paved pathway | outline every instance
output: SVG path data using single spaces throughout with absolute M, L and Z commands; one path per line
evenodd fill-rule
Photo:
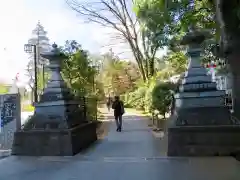
M 240 163 L 231 158 L 168 158 L 162 155 L 160 144 L 162 145 L 159 139 L 155 139 L 147 126 L 147 121 L 142 117 L 129 114 L 124 119 L 124 127 L 123 132 L 119 133 L 115 131 L 115 123 L 111 121 L 110 131 L 107 137 L 86 152 L 77 155 L 73 157 L 10 157 L 0 160 L 0 180 L 44 180 L 42 179 L 51 180 L 110 180 L 114 179 L 119 180 L 190 180 L 240 180 Z

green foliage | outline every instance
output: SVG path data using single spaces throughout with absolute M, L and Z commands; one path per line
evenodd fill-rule
M 210 33 L 214 36 L 215 42 L 219 40 L 220 35 L 220 31 L 216 23 L 215 18 L 215 12 L 214 5 L 208 0 L 196 0 L 192 1 L 186 0 L 177 1 L 167 0 L 135 0 L 135 11 L 137 16 L 144 25 L 146 29 L 152 33 L 161 37 L 165 37 L 164 43 L 170 49 L 174 51 L 181 49 L 180 44 L 180 39 L 183 37 L 190 27 L 194 26 L 201 29 L 208 29 Z
M 181 74 L 182 73 L 186 70 L 187 64 L 187 58 L 185 54 L 184 53 L 180 51 L 181 52 L 171 52 L 167 54 L 168 55 L 164 57 L 165 62 L 167 63 L 167 67 L 165 68 L 167 68 L 170 73 L 171 71 L 171 75 L 177 74 Z
M 95 83 L 95 93 L 94 93 L 96 98 L 97 98 L 98 101 L 104 100 L 105 99 L 104 84 L 103 82 L 97 81 Z
M 145 26 L 143 21 L 140 21 L 132 11 L 133 5 L 133 1 L 125 0 L 102 0 L 98 3 L 92 2 L 77 2 L 74 0 L 68 0 L 68 5 L 79 14 L 90 22 L 95 23 L 109 27 L 113 28 L 119 34 L 115 38 L 127 44 L 131 52 L 137 65 L 142 79 L 145 82 L 155 74 L 155 58 L 157 51 L 164 45 L 167 38 L 165 35 L 157 32 L 159 26 L 155 27 L 156 23 L 154 23 L 154 27 L 150 31 L 148 27 L 149 26 Z M 167 31 L 167 27 L 163 29 Z M 138 10 L 135 6 L 134 9 Z
M 170 104 L 171 102 L 171 91 L 173 91 L 176 89 L 176 85 L 169 82 L 164 82 L 161 80 L 156 76 L 151 78 L 148 83 L 143 84 L 136 90 L 125 95 L 123 99 L 126 107 L 130 107 L 132 108 L 144 110 L 146 112 L 151 113 L 155 110 L 158 110 L 160 114 L 165 115 L 165 112 L 167 112 Z
M 93 63 L 89 56 L 88 52 L 82 49 L 80 44 L 75 41 L 66 41 L 66 43 L 62 50 L 67 56 L 68 58 L 63 62 L 62 67 L 62 72 L 63 76 L 69 87 L 75 95 L 77 97 L 85 97 L 86 103 L 86 108 L 87 110 L 86 115 L 88 120 L 92 121 L 97 120 L 97 107 L 98 101 L 104 99 L 104 95 L 103 84 L 97 80 L 98 70 L 98 66 L 95 66 L 96 63 Z
M 142 87 L 140 87 L 134 91 L 127 94 L 126 94 L 124 98 L 122 98 L 124 101 L 126 107 L 130 107 L 143 110 L 145 106 L 145 99 L 144 99 L 146 91 L 147 88 L 144 86 Z
M 155 86 L 152 92 L 152 102 L 153 110 L 158 110 L 160 114 L 164 116 L 165 119 L 165 115 L 169 110 L 169 108 L 171 104 L 172 100 L 172 94 L 173 84 L 168 82 L 163 82 L 165 83 L 160 83 Z
M 101 81 L 104 87 L 104 91 L 106 95 L 111 94 L 119 95 L 124 94 L 128 92 L 134 91 L 135 88 L 136 90 L 136 84 L 137 82 L 140 78 L 140 74 L 136 64 L 133 63 L 120 60 L 118 56 L 116 56 L 111 52 L 104 54 L 104 57 L 103 66 L 100 72 L 98 77 L 99 81 Z
M 148 37 L 154 37 L 158 39 L 160 46 L 167 46 L 168 51 L 167 55 L 157 61 L 162 63 L 155 76 L 146 83 L 147 87 L 144 98 L 144 110 L 150 112 L 157 109 L 163 116 L 167 112 L 171 101 L 171 90 L 175 90 L 175 85 L 167 82 L 173 75 L 181 75 L 187 68 L 187 58 L 182 50 L 186 48 L 180 45 L 181 38 L 183 37 L 190 28 L 194 26 L 198 28 L 208 29 L 213 36 L 214 34 L 215 41 L 212 40 L 205 43 L 203 47 L 211 47 L 211 44 L 218 40 L 218 30 L 216 25 L 213 8 L 212 4 L 207 0 L 198 0 L 194 1 L 184 0 L 179 1 L 165 0 L 134 0 L 135 5 L 134 10 L 142 26 L 142 32 L 148 34 Z M 204 53 L 205 59 L 210 59 L 213 57 L 209 49 Z
M 63 62 L 63 66 L 62 70 L 63 76 L 66 81 L 68 85 L 77 96 L 84 96 L 93 94 L 95 89 L 95 77 L 97 73 L 97 71 L 94 66 L 93 68 L 91 65 L 91 61 L 89 58 L 87 51 L 83 50 L 79 44 L 75 41 L 67 41 L 63 49 L 63 52 L 69 57 Z M 100 89 L 100 86 L 96 88 Z
M 137 109 L 144 109 L 145 107 L 145 101 L 144 97 L 147 89 L 144 85 L 143 87 L 140 87 L 136 90 L 135 91 L 133 95 L 133 103 L 134 107 L 137 107 Z
M 50 77 L 50 73 L 48 72 L 44 72 L 44 82 L 43 79 L 43 73 L 42 69 L 39 69 L 39 71 L 37 75 L 39 75 L 37 77 L 37 81 L 38 85 L 37 83 L 38 87 L 38 90 L 42 91 L 46 85 Z
M 144 110 L 147 112 L 151 112 L 153 110 L 152 101 L 152 92 L 153 88 L 149 88 L 148 90 L 147 88 L 144 98 L 144 103 L 145 101 Z
M 8 93 L 9 89 L 9 86 L 3 85 L 5 84 L 0 84 L 0 94 L 4 94 Z
M 135 0 L 135 10 L 137 17 L 144 21 L 147 27 L 152 30 L 155 31 L 156 28 L 163 34 L 167 32 L 169 34 L 175 34 L 180 32 L 178 31 L 182 31 L 186 32 L 190 25 L 195 25 L 198 27 L 210 29 L 216 29 L 216 23 L 214 20 L 214 16 L 215 10 L 214 12 L 213 4 L 209 3 L 209 0 L 194 0 L 194 6 L 192 1 L 186 0 L 177 1 L 167 0 Z
M 21 111 L 26 112 L 33 112 L 35 108 L 31 105 L 27 104 L 29 105 L 22 105 L 21 110 Z
M 96 97 L 92 97 L 90 98 L 86 98 L 86 108 L 87 110 L 86 115 L 89 121 L 96 121 L 97 119 L 98 111 L 97 107 L 97 103 L 98 101 Z
M 148 89 L 147 87 L 145 95 L 144 97 L 144 101 L 145 103 L 144 110 L 147 112 L 151 112 L 153 110 L 152 101 L 152 92 L 154 88 L 155 87 L 158 80 L 156 77 L 152 77 L 148 83 L 147 84 Z

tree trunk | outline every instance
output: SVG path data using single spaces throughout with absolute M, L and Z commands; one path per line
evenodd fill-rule
M 35 104 L 34 103 L 34 92 L 32 88 L 30 95 L 31 97 L 31 105 Z
M 149 59 L 149 72 L 148 70 L 149 74 L 149 78 L 150 77 L 154 76 L 155 71 L 154 58 L 150 58 L 152 59 Z
M 239 28 L 240 24 L 240 20 L 238 14 L 238 8 L 240 4 L 239 0 L 215 0 L 214 2 L 216 9 L 216 14 L 218 23 L 221 29 L 221 35 L 224 42 L 220 44 L 224 47 L 220 47 L 226 54 L 226 59 L 230 67 L 232 74 L 232 88 L 233 104 L 234 116 L 238 119 L 240 119 L 240 32 Z
M 232 53 L 228 55 L 227 59 L 229 63 L 231 69 L 232 75 L 232 89 L 233 95 L 232 93 L 233 99 L 233 108 L 234 112 L 233 115 L 238 119 L 240 119 L 240 68 L 239 70 L 240 64 L 240 48 L 239 51 L 235 51 L 235 50 L 231 52 Z
M 134 43 L 128 38 L 126 38 L 129 44 L 135 59 L 138 65 L 140 72 L 141 75 L 144 82 L 148 81 L 147 80 L 148 73 L 147 75 L 146 73 L 146 68 L 144 68 L 144 61 L 142 53 L 138 47 L 135 47 Z

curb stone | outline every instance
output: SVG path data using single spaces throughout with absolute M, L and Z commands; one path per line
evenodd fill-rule
M 11 150 L 10 149 L 8 150 L 0 150 L 0 158 L 4 158 L 10 156 L 11 156 Z
M 165 132 L 161 131 L 156 131 L 152 130 L 152 134 L 157 138 L 161 138 L 161 139 L 165 137 L 163 136 L 166 136 Z

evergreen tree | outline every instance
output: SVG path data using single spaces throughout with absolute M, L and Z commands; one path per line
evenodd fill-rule
M 39 21 L 37 25 L 34 30 L 33 28 L 32 35 L 32 36 L 28 41 L 29 44 L 33 44 L 37 45 L 37 58 L 38 62 L 37 62 L 39 67 L 41 67 L 42 64 L 46 63 L 46 59 L 45 59 L 40 56 L 40 52 L 41 53 L 49 51 L 50 46 L 49 42 L 49 38 L 47 36 L 47 31 L 45 31 L 43 26 L 42 26 Z
M 32 31 L 32 33 L 31 37 L 28 41 L 29 44 L 32 44 L 37 45 L 37 63 L 38 79 L 37 77 L 38 85 L 38 90 L 40 90 L 39 93 L 44 87 L 46 81 L 45 80 L 46 74 L 44 66 L 45 65 L 48 63 L 46 59 L 42 58 L 40 55 L 41 53 L 49 51 L 50 47 L 49 39 L 47 36 L 47 31 L 45 31 L 43 26 L 42 26 L 39 21 L 36 26 Z M 34 88 L 34 80 L 35 82 L 34 73 L 34 63 L 33 54 L 31 54 L 29 60 L 30 58 L 30 60 L 27 66 L 27 75 L 29 78 L 29 85 L 33 92 Z

